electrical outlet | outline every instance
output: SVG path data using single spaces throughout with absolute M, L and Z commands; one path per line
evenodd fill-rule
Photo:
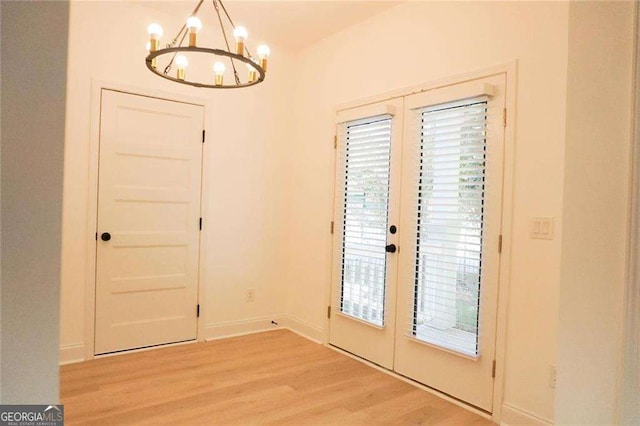
M 252 289 L 247 289 L 246 294 L 246 302 L 249 303 L 254 302 L 255 298 L 255 289 L 251 288 Z
M 556 387 L 556 367 L 555 365 L 551 365 L 549 368 L 549 387 L 553 389 L 557 388 Z

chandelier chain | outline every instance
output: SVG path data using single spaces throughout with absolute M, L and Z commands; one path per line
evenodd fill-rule
M 165 75 L 169 73 L 176 57 L 177 56 L 177 52 L 175 52 L 172 57 L 167 66 L 165 67 L 164 72 Z M 179 45 L 183 45 L 182 44 L 188 32 L 185 25 L 185 27 L 176 35 L 176 41 L 180 34 L 184 32 L 180 40 Z M 174 47 L 175 43 L 170 44 L 172 45 L 167 45 L 167 47 Z
M 183 45 L 182 44 L 188 32 L 187 27 L 185 23 L 173 39 L 171 43 L 169 43 L 166 47 L 170 48 L 175 47 L 176 43 L 178 42 L 178 38 L 180 38 L 179 45 Z M 170 70 L 177 55 L 177 52 L 173 54 L 173 55 L 170 61 L 164 70 L 164 75 L 168 74 Z M 190 16 L 196 16 L 200 8 L 204 1 L 205 0 L 200 0 Z
M 235 25 L 232 19 L 226 9 L 225 5 L 220 0 L 220 5 L 222 8 L 227 18 L 231 24 L 233 29 L 235 29 Z M 254 59 L 250 52 L 249 51 L 248 47 L 245 44 L 245 51 L 247 52 L 247 56 L 253 60 Z M 217 0 L 213 0 L 214 2 Z

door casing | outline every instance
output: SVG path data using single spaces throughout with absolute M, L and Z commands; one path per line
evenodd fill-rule
M 84 325 L 84 360 L 95 359 L 95 322 L 96 278 L 95 271 L 97 254 L 95 236 L 97 225 L 98 201 L 98 173 L 101 111 L 101 96 L 102 90 L 109 90 L 149 97 L 198 105 L 204 107 L 204 130 L 212 128 L 211 119 L 208 112 L 212 110 L 211 100 L 174 93 L 142 88 L 119 83 L 100 80 L 93 80 L 91 93 L 90 152 L 89 160 L 87 220 L 86 243 L 87 262 L 86 267 Z M 207 226 L 203 225 L 200 241 L 200 251 L 198 271 L 198 302 L 200 306 L 200 315 L 197 319 L 197 336 L 196 341 L 203 341 L 205 323 L 204 319 L 206 294 L 206 286 L 202 284 L 207 281 L 206 269 L 207 233 Z M 205 217 L 204 212 L 208 211 L 209 199 L 209 185 L 211 172 L 208 159 L 211 144 L 204 143 L 202 158 L 201 217 Z
M 506 106 L 506 124 L 504 130 L 504 172 L 502 207 L 502 226 L 500 232 L 502 236 L 502 250 L 499 271 L 495 353 L 496 367 L 495 372 L 493 406 L 491 417 L 493 421 L 499 423 L 502 416 L 502 403 L 504 392 L 504 385 L 506 350 L 507 309 L 509 292 L 512 239 L 515 162 L 515 133 L 518 60 L 514 60 L 499 65 L 433 81 L 398 89 L 393 91 L 337 105 L 334 109 L 334 113 L 374 103 L 386 101 L 400 97 L 501 74 L 505 74 Z M 328 265 L 327 276 L 331 278 L 334 267 L 333 260 L 333 235 L 329 235 L 327 246 L 331 261 Z M 325 306 L 331 306 L 332 296 L 332 283 L 330 279 L 325 286 Z M 330 333 L 330 320 L 326 316 L 323 343 L 328 346 Z M 334 149 L 334 157 L 332 171 L 334 183 L 334 201 L 337 183 L 335 170 L 337 153 Z M 449 399 L 447 395 L 430 388 L 432 392 Z M 390 374 L 402 378 L 394 372 L 383 370 Z M 331 215 L 335 210 L 335 206 L 332 206 Z M 419 387 L 426 387 L 414 381 Z M 467 406 L 474 411 L 473 407 Z

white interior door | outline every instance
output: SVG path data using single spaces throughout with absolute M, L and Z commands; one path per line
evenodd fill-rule
M 194 105 L 102 89 L 101 112 L 96 273 L 95 353 L 99 354 L 166 343 L 195 339 L 197 330 L 197 305 L 202 155 L 203 106 Z
M 338 117 L 336 196 L 335 200 L 333 282 L 332 313 L 330 317 L 330 343 L 387 368 L 392 368 L 394 353 L 393 342 L 395 330 L 395 299 L 397 267 L 397 252 L 387 252 L 397 244 L 397 232 L 390 227 L 397 227 L 399 218 L 401 145 L 402 139 L 402 99 L 341 112 Z
M 469 82 L 410 96 L 405 99 L 405 136 L 401 239 L 400 283 L 398 290 L 398 315 L 395 370 L 400 373 L 489 412 L 492 408 L 494 376 L 493 371 L 498 289 L 503 177 L 503 114 L 505 102 L 505 75 Z

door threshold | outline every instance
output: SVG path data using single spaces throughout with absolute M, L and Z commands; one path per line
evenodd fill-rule
M 95 359 L 108 357 L 131 353 L 143 352 L 159 348 L 183 345 L 187 344 L 196 343 L 198 339 L 189 339 L 180 341 L 164 343 L 153 345 L 144 346 L 135 348 L 118 350 L 116 351 L 102 353 L 93 355 Z
M 333 345 L 328 342 L 325 346 L 337 352 L 356 360 L 388 375 L 403 381 L 420 389 L 428 392 L 482 417 L 493 421 L 492 413 L 470 404 L 462 400 L 417 381 L 396 372 L 388 369 L 359 356 Z

